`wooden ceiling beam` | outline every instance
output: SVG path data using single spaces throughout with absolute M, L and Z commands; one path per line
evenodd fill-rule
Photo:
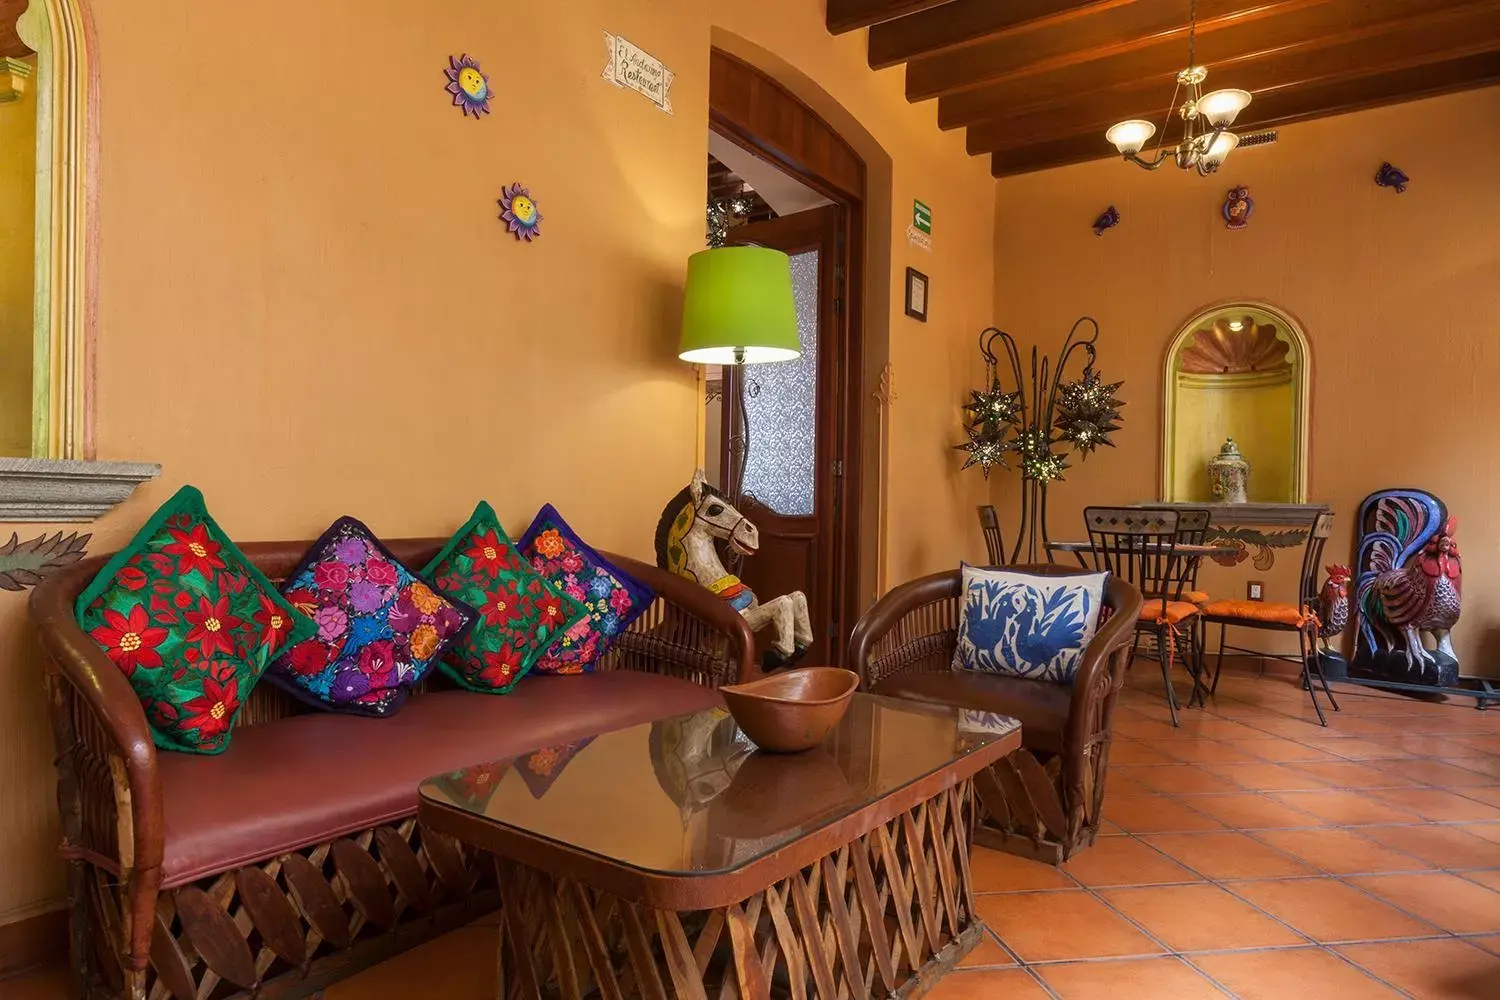
M 1252 106 L 1257 112 L 1236 129 L 1245 132 L 1276 128 L 1303 121 L 1500 83 L 1500 49 L 1392 72 L 1343 79 L 1301 89 L 1286 89 L 1267 94 Z M 1118 159 L 1098 134 L 1083 134 L 991 154 L 991 171 L 998 178 L 1100 159 Z M 1235 157 L 1259 155 L 1253 148 L 1231 154 L 1230 163 L 1237 162 Z M 1134 165 L 1121 163 L 1120 169 L 1137 169 Z M 1168 164 L 1160 169 L 1170 171 L 1177 169 Z
M 1186 5 L 1150 3 L 1113 6 L 1089 16 L 1014 37 L 1002 38 L 945 54 L 914 59 L 907 66 L 906 95 L 911 102 L 958 94 L 1003 81 L 1022 78 L 1144 49 L 1178 50 L 1173 61 L 1180 67 L 1187 63 L 1189 30 Z M 1242 37 L 1249 42 L 1250 26 L 1306 11 L 1319 15 L 1296 21 L 1311 31 L 1337 30 L 1356 8 L 1367 5 L 1358 0 L 1200 0 L 1196 32 L 1201 45 L 1209 35 L 1231 29 L 1246 29 Z
M 940 8 L 914 14 L 871 27 L 868 45 L 868 59 L 872 68 L 885 68 L 926 56 L 930 56 L 1061 24 L 1114 7 L 1143 2 L 1139 0 L 1012 0 L 1002 3 L 991 0 L 954 0 Z
M 1299 45 L 1251 53 L 1214 65 L 1236 86 L 1250 91 L 1257 97 L 1245 119 L 1254 117 L 1263 95 L 1278 90 L 1301 89 L 1346 78 L 1407 69 L 1500 49 L 1500 0 L 1483 0 L 1466 9 L 1439 11 L 1401 21 L 1398 30 L 1368 28 L 1343 35 L 1309 39 Z M 981 122 L 968 128 L 966 140 L 969 153 L 982 154 L 1080 134 L 1102 135 L 1107 126 L 1130 117 L 1145 117 L 1161 126 L 1167 110 L 1162 106 L 1174 83 L 1171 73 L 1111 88 L 1079 90 L 1066 100 L 1034 105 L 1009 117 Z M 1169 133 L 1178 122 L 1174 115 L 1168 125 Z
M 1365 37 L 1488 5 L 1488 0 L 1382 0 L 1379 5 L 1350 0 L 1341 0 L 1340 4 L 1313 6 L 1239 30 L 1218 32 L 1198 37 L 1197 62 L 1210 68 L 1209 87 L 1238 85 L 1229 73 L 1236 62 L 1254 53 L 1272 53 L 1301 46 L 1330 44 Z M 1131 85 L 1133 81 L 1166 77 L 1170 89 L 1175 75 L 1186 63 L 1186 51 L 1178 39 L 1124 50 L 1089 62 L 1037 67 L 1022 67 L 1005 79 L 939 99 L 939 127 L 949 129 L 1007 117 L 1044 104 L 1070 100 L 1074 95 Z M 1161 95 L 1161 107 L 1148 106 L 1131 113 L 1163 111 L 1171 89 Z
M 836 35 L 897 18 L 921 12 L 945 4 L 950 0 L 828 0 L 826 18 L 828 30 Z

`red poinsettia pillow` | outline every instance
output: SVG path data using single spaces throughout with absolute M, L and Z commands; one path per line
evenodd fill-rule
M 197 488 L 184 486 L 156 512 L 126 548 L 116 554 L 78 598 L 74 611 L 81 626 L 125 675 L 142 703 L 158 748 L 215 755 L 227 747 L 234 719 L 269 662 L 283 649 L 314 634 L 317 626 L 282 597 L 271 582 L 245 557 L 211 517 Z

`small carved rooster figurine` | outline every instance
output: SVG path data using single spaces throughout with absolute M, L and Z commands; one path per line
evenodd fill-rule
M 1325 652 L 1329 651 L 1329 639 L 1342 633 L 1348 624 L 1350 610 L 1348 585 L 1352 575 L 1348 566 L 1332 565 L 1327 567 L 1328 577 L 1318 597 L 1316 610 L 1319 618 L 1318 636 Z

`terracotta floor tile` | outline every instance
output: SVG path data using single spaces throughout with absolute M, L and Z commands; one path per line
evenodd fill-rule
M 1364 888 L 1404 910 L 1447 930 L 1460 934 L 1500 932 L 1500 894 L 1455 875 L 1443 873 L 1384 875 L 1352 878 L 1351 882 Z
M 1373 798 L 1374 792 L 1332 791 L 1272 793 L 1271 797 L 1337 825 L 1354 825 L 1408 823 L 1421 822 L 1415 813 L 1401 810 L 1390 804 Z
M 1147 844 L 1130 837 L 1117 837 L 1098 840 L 1093 846 L 1078 853 L 1061 867 L 1086 887 L 1135 886 L 1200 881 L 1199 876 L 1166 857 Z
M 982 847 L 975 847 L 971 856 L 971 870 L 975 891 L 983 893 L 1077 888 L 1075 883 L 1053 866 Z
M 1455 740 L 1439 736 L 1402 734 L 1393 737 L 1389 740 L 1395 745 L 1425 758 L 1446 758 L 1474 756 L 1478 751 Z
M 1359 831 L 1360 835 L 1419 858 L 1434 867 L 1456 869 L 1500 867 L 1500 844 L 1474 835 L 1468 824 L 1452 825 L 1421 824 L 1417 825 L 1361 827 Z
M 1291 946 L 1306 943 L 1302 936 L 1217 886 L 1201 884 L 1197 885 L 1115 889 L 1105 890 L 1101 894 L 1108 902 L 1176 952 L 1223 950 L 1239 948 Z
M 1348 945 L 1335 949 L 1367 971 L 1423 1000 L 1500 997 L 1500 957 L 1468 943 L 1449 939 L 1395 944 Z
M 1492 870 L 1466 871 L 1462 873 L 1463 877 L 1496 891 L 1500 893 L 1500 870 L 1490 869 Z
M 1343 788 L 1391 787 L 1410 784 L 1399 776 L 1369 764 L 1331 758 L 1325 762 L 1295 763 L 1286 766 L 1323 781 L 1334 787 Z
M 1267 829 L 1313 827 L 1327 825 L 1320 818 L 1260 793 L 1199 796 L 1190 799 L 1191 807 L 1215 818 L 1231 829 Z
M 1012 966 L 1016 964 L 1014 960 L 991 934 L 986 934 L 975 948 L 956 967 L 962 969 L 999 967 Z
M 1211 997 L 1222 998 L 1223 994 L 1199 972 L 1179 958 L 1154 958 L 1092 963 L 1081 963 L 1047 966 L 1038 969 L 1038 973 L 1062 1000 L 1095 1000 L 1106 997 L 1110 1000 L 1203 1000 Z
M 1185 736 L 1212 738 L 1216 740 L 1261 738 L 1265 735 L 1260 730 L 1245 722 L 1223 718 L 1218 718 L 1200 713 L 1195 713 L 1181 718 L 1179 732 Z
M 1081 890 L 1074 892 L 990 895 L 980 897 L 976 904 L 979 914 L 1003 942 L 1025 962 L 1053 961 L 1096 957 L 1145 956 L 1163 953 L 1162 949 L 1090 894 Z
M 1112 767 L 1108 769 L 1106 777 L 1106 797 L 1115 794 L 1133 794 L 1152 793 L 1153 789 L 1145 785 L 1132 775 L 1132 772 L 1139 769 L 1134 767 Z
M 1427 759 L 1376 761 L 1372 766 L 1391 774 L 1408 780 L 1402 784 L 1426 784 L 1444 788 L 1455 789 L 1470 786 L 1495 784 L 1497 778 L 1437 760 Z
M 1237 832 L 1155 835 L 1145 838 L 1151 845 L 1204 876 L 1215 880 L 1254 879 L 1318 875 L 1317 870 L 1279 850 L 1266 845 L 1246 834 Z
M 1134 741 L 1116 740 L 1110 745 L 1109 766 L 1124 765 L 1176 764 L 1183 762 L 1149 745 Z
M 1500 956 L 1500 935 L 1493 935 L 1465 939 L 1470 943 L 1483 948 Z
M 1190 961 L 1242 1000 L 1380 1000 L 1402 996 L 1377 982 L 1341 958 L 1320 949 L 1295 949 L 1198 956 Z
M 1457 787 L 1453 789 L 1457 794 L 1489 805 L 1500 806 L 1500 785 L 1491 784 L 1477 787 Z
M 1265 831 L 1256 835 L 1267 843 L 1333 874 L 1359 874 L 1426 870 L 1432 866 L 1424 861 L 1383 844 L 1374 842 L 1350 830 L 1328 829 L 1300 831 Z
M 1426 819 L 1442 822 L 1462 822 L 1500 820 L 1500 807 L 1493 806 L 1440 789 L 1410 788 L 1377 790 L 1367 793 L 1397 807 L 1416 814 Z
M 338 983 L 326 991 L 326 1000 L 408 1000 L 413 997 L 441 997 L 445 1000 L 491 1000 L 495 990 L 495 947 L 499 937 L 494 927 L 469 926 L 442 936 Z
M 1261 739 L 1234 739 L 1223 741 L 1228 745 L 1252 755 L 1256 758 L 1276 762 L 1317 762 L 1340 761 L 1338 757 L 1323 750 L 1302 744 L 1289 739 L 1271 738 Z
M 1116 736 L 1139 740 L 1172 738 L 1177 732 L 1169 722 L 1141 716 L 1141 717 L 1121 719 L 1114 724 L 1114 731 Z
M 1002 996 L 1010 1000 L 1050 1000 L 1048 993 L 1023 969 L 999 969 L 994 970 L 956 971 L 942 978 L 932 990 L 925 995 L 928 1000 L 993 1000 Z
M 1139 834 L 1148 833 L 1183 832 L 1223 829 L 1221 823 L 1166 796 L 1165 795 L 1120 795 L 1106 797 L 1103 807 L 1104 817 L 1126 832 Z
M 1145 741 L 1145 745 L 1186 763 L 1250 762 L 1258 759 L 1247 751 L 1227 744 L 1208 739 L 1170 740 Z
M 1490 776 L 1492 780 L 1500 780 L 1500 756 L 1487 755 L 1483 756 L 1472 756 L 1465 755 L 1445 758 L 1444 762 L 1482 774 Z M 1471 753 L 1472 749 L 1463 747 Z
M 1460 824 L 1458 828 L 1475 836 L 1495 842 L 1500 842 L 1500 823 L 1494 822 L 1482 822 L 1480 823 L 1468 823 Z
M 1500 754 L 1500 735 L 1468 735 L 1454 738 L 1453 742 L 1490 753 Z
M 1435 935 L 1439 932 L 1435 927 L 1411 917 L 1355 888 L 1332 879 L 1304 879 L 1234 883 L 1233 891 L 1321 943 Z
M 1397 759 L 1412 757 L 1416 755 L 1397 746 L 1372 740 L 1368 738 L 1331 736 L 1323 737 L 1313 736 L 1300 739 L 1301 741 L 1330 752 L 1342 758 L 1352 760 Z
M 1406 732 L 1403 724 L 1384 721 L 1380 718 L 1361 717 L 1355 713 L 1345 714 L 1341 712 L 1330 719 L 1330 728 L 1342 735 L 1359 736 L 1384 739 Z
M 64 963 L 0 981 L 0 996 L 7 1000 L 67 1000 L 71 995 L 71 977 L 67 967 Z
M 1318 724 L 1314 713 L 1313 717 L 1307 720 L 1282 716 L 1267 716 L 1263 718 L 1245 720 L 1246 724 L 1263 733 L 1296 740 L 1326 734 L 1327 730 Z
M 1242 791 L 1243 787 L 1196 764 L 1138 766 L 1125 769 L 1130 777 L 1154 791 L 1179 794 Z
M 1223 776 L 1248 790 L 1267 791 L 1318 789 L 1329 787 L 1329 783 L 1312 775 L 1285 765 L 1266 762 L 1258 763 L 1227 763 L 1208 765 L 1208 769 L 1214 774 Z

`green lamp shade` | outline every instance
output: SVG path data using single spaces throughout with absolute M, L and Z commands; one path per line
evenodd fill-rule
M 679 353 L 681 360 L 702 364 L 762 363 L 794 359 L 801 354 L 789 256 L 774 249 L 747 246 L 710 249 L 694 254 L 689 258 Z

